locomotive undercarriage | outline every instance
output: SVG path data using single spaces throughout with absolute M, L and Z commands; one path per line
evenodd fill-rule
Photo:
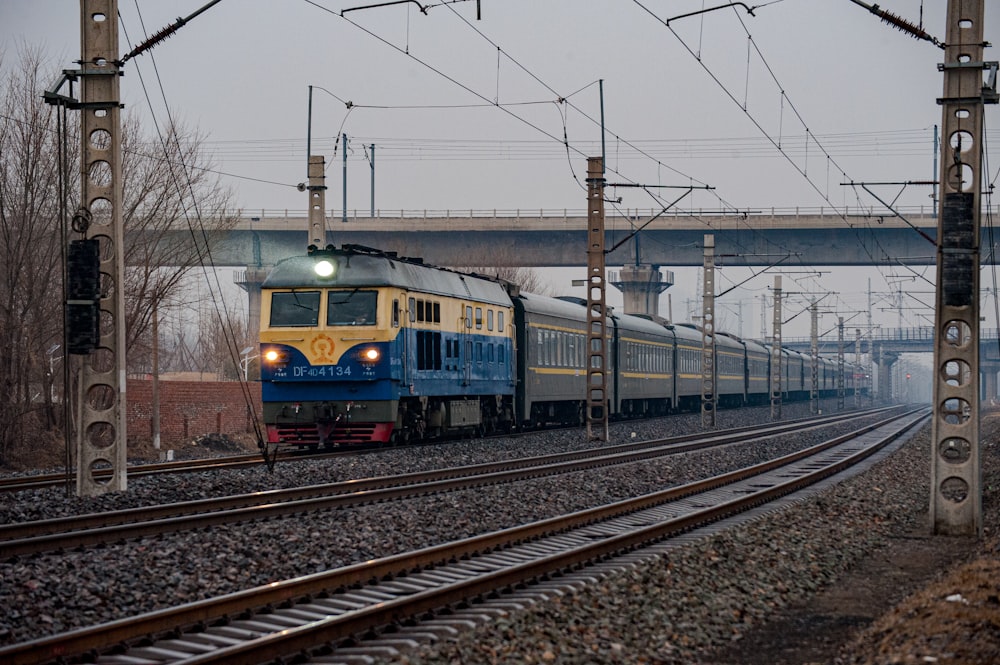
M 444 438 L 458 436 L 483 436 L 511 431 L 514 423 L 512 403 L 508 396 L 483 396 L 461 399 L 422 396 L 400 399 L 391 441 L 402 443 L 418 440 Z
M 388 401 L 330 401 L 312 402 L 305 401 L 290 403 L 264 403 L 264 420 L 267 424 L 268 440 L 270 444 L 332 447 L 337 445 L 388 441 L 393 417 L 393 404 Z
M 433 397 L 400 398 L 398 404 L 388 401 L 269 403 L 263 406 L 269 444 L 330 447 L 345 444 L 369 442 L 403 443 L 420 440 L 511 432 L 514 424 L 512 399 L 502 396 L 482 396 L 460 399 Z

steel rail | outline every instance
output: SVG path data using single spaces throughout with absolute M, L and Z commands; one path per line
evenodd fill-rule
M 133 538 L 282 516 L 309 511 L 329 510 L 382 501 L 396 500 L 442 491 L 447 491 L 620 464 L 745 441 L 748 434 L 758 439 L 855 420 L 873 415 L 867 412 L 806 419 L 797 423 L 736 428 L 720 433 L 703 433 L 504 461 L 421 472 L 262 492 L 34 521 L 0 526 L 0 561 L 45 551 L 71 549 Z
M 840 456 L 830 465 L 724 503 L 571 550 L 465 580 L 454 580 L 443 589 L 421 592 L 330 617 L 183 660 L 186 665 L 225 662 L 256 662 L 304 651 L 318 645 L 327 644 L 463 600 L 628 551 L 773 500 L 835 474 L 877 451 L 928 416 L 925 409 L 894 417 L 778 459 L 667 490 L 525 525 L 271 584 L 32 641 L 0 649 L 0 661 L 16 665 L 75 661 L 74 654 L 93 659 L 101 651 L 139 641 L 149 644 L 151 636 L 162 635 L 175 638 L 186 630 L 199 630 L 228 617 L 264 615 L 290 603 L 321 597 L 337 590 L 359 589 L 382 580 L 403 580 L 419 571 L 493 552 L 668 502 L 677 498 L 717 488 L 798 462 L 901 419 L 909 418 L 878 441 L 851 454 Z
M 263 465 L 263 459 L 259 453 L 223 457 L 129 465 L 127 469 L 128 478 L 135 478 L 170 473 L 179 473 L 229 469 Z M 40 489 L 60 486 L 75 482 L 73 476 L 62 472 L 28 475 L 23 475 L 0 477 L 0 492 L 10 492 Z M 286 451 L 279 453 L 278 461 L 291 461 L 376 453 L 398 448 L 399 446 L 387 447 L 383 445 L 364 445 L 358 444 L 331 451 L 326 449 L 320 452 Z M 97 469 L 93 472 L 96 478 L 110 478 L 111 469 Z M 433 445 L 450 442 L 449 438 L 418 443 L 414 446 Z M 727 432 L 751 429 L 758 426 L 743 426 L 719 431 Z M 506 437 L 516 437 L 538 432 L 505 434 Z M 782 421 L 786 423 L 806 422 L 809 418 Z M 879 412 L 892 407 L 865 410 L 869 413 Z M 543 430 L 544 431 L 561 431 L 561 429 Z
M 384 601 L 347 613 L 289 628 L 185 659 L 183 665 L 205 665 L 230 662 L 246 657 L 257 662 L 308 652 L 318 647 L 324 651 L 335 651 L 332 644 L 399 622 L 404 618 L 430 613 L 455 603 L 580 567 L 626 552 L 632 551 L 777 499 L 833 475 L 867 457 L 899 436 L 902 432 L 895 432 L 874 446 L 864 449 L 832 465 L 767 489 L 660 523 L 494 572 L 456 581 L 444 587 Z
M 161 462 L 146 464 L 133 464 L 128 466 L 127 473 L 129 478 L 160 474 L 210 470 L 214 469 L 237 468 L 264 464 L 259 453 L 215 458 L 192 460 L 178 460 L 170 462 Z M 66 473 L 50 473 L 44 474 L 0 477 L 0 491 L 9 492 L 58 486 L 74 481 L 72 475 L 68 481 Z M 94 476 L 99 479 L 110 477 L 111 473 L 110 469 L 98 469 L 94 471 Z
M 265 465 L 260 452 L 242 455 L 129 465 L 127 469 L 128 478 L 133 478 L 173 473 L 197 472 L 209 470 L 221 470 Z M 8 492 L 38 489 L 63 485 L 73 481 L 73 476 L 68 480 L 64 472 L 32 475 L 10 476 L 0 478 L 0 492 Z M 384 445 L 371 445 L 357 444 L 344 449 L 312 451 L 292 450 L 279 451 L 278 462 L 348 456 L 375 453 L 387 450 Z M 101 479 L 110 477 L 111 473 L 110 469 L 100 468 L 94 471 L 95 477 Z

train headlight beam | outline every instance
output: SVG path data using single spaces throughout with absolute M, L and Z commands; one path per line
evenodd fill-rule
M 335 270 L 334 265 L 330 260 L 322 259 L 314 264 L 314 271 L 319 277 L 328 278 L 334 274 Z

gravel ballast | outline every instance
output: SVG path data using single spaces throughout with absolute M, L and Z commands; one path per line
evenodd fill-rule
M 780 437 L 759 446 L 731 446 L 721 450 L 485 488 L 267 522 L 214 528 L 213 533 L 185 533 L 76 552 L 38 555 L 21 561 L 0 563 L 0 600 L 10 611 L 0 618 L 0 643 L 9 644 L 62 631 L 479 533 L 660 489 L 819 442 L 819 436 Z M 820 588 L 895 534 L 919 528 L 926 510 L 928 463 L 926 433 L 864 476 L 779 514 L 684 547 L 656 563 L 607 578 L 599 586 L 524 613 L 503 618 L 452 644 L 439 644 L 406 657 L 414 662 L 696 662 L 699 653 L 733 642 L 762 619 Z M 350 458 L 284 463 L 272 475 L 260 469 L 166 476 L 132 481 L 128 493 L 83 500 L 63 495 L 62 490 L 39 490 L 1 498 L 0 521 L 9 522 L 410 471 L 552 452 L 588 445 L 578 432 L 539 434 L 517 440 L 471 441 Z M 613 425 L 615 442 L 686 432 L 697 426 L 697 415 L 662 421 Z M 719 413 L 720 427 L 767 419 L 767 409 Z

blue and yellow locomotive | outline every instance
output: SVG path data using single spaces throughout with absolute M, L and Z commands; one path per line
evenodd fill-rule
M 263 282 L 261 334 L 263 414 L 271 444 L 324 445 L 366 441 L 381 442 L 461 431 L 491 431 L 513 426 L 514 352 L 513 312 L 505 287 L 498 281 L 428 266 L 419 261 L 355 246 L 331 247 L 281 261 Z

